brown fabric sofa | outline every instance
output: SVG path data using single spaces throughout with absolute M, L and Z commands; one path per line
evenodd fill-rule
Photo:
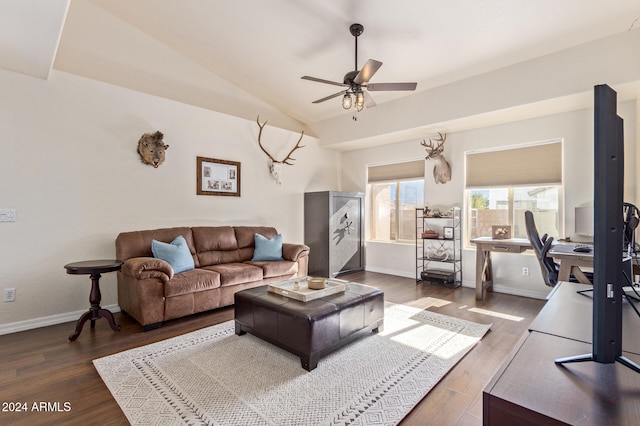
M 119 233 L 116 239 L 116 257 L 124 263 L 118 274 L 118 302 L 121 309 L 134 318 L 148 330 L 159 327 L 163 321 L 233 304 L 234 294 L 238 291 L 292 278 L 307 276 L 309 247 L 303 244 L 282 243 L 283 261 L 252 261 L 254 250 L 254 236 L 257 232 L 268 239 L 277 235 L 277 230 L 271 227 L 222 226 L 218 227 L 180 227 Z M 194 261 L 195 269 L 175 274 L 169 263 L 153 257 L 151 246 L 153 240 L 169 243 L 180 235 L 185 238 Z

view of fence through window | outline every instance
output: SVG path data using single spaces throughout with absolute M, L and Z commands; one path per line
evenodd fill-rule
M 559 186 L 534 186 L 530 187 L 518 187 L 475 189 L 469 189 L 467 202 L 469 207 L 467 218 L 467 226 L 469 239 L 491 236 L 491 225 L 511 225 L 512 238 L 527 238 L 524 217 L 524 211 L 531 210 L 534 214 L 537 228 L 542 234 L 546 233 L 557 239 L 563 237 L 559 216 Z
M 424 207 L 424 179 L 379 183 L 371 183 L 370 188 L 371 200 L 370 239 L 384 241 L 409 241 L 414 242 L 416 237 L 415 212 L 416 207 Z

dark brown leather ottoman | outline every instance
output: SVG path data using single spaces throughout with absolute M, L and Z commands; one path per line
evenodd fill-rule
M 317 367 L 320 357 L 369 332 L 377 332 L 382 330 L 384 317 L 384 293 L 379 289 L 359 284 L 345 283 L 345 292 L 336 294 L 305 302 L 268 292 L 267 285 L 237 292 L 235 296 L 235 331 L 238 336 L 248 332 L 299 356 L 303 368 L 310 371 Z

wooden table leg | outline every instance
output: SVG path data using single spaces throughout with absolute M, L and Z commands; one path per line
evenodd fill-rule
M 571 272 L 573 275 L 580 283 L 592 285 L 593 284 L 580 268 L 581 267 L 575 266 L 571 267 Z
M 476 250 L 476 300 L 483 300 L 484 290 L 492 291 L 492 275 L 491 252 L 483 250 L 479 246 Z
M 120 331 L 120 326 L 116 324 L 112 313 L 109 310 L 100 308 L 101 294 L 99 286 L 99 282 L 100 274 L 91 274 L 90 277 L 92 282 L 92 286 L 90 296 L 90 307 L 89 311 L 83 314 L 78 321 L 76 325 L 76 328 L 73 334 L 69 336 L 69 340 L 73 341 L 77 339 L 81 332 L 85 322 L 89 320 L 91 321 L 91 328 L 94 328 L 96 319 L 105 318 L 114 331 Z
M 569 261 L 562 260 L 560 263 L 560 267 L 558 273 L 558 281 L 563 281 L 567 282 L 571 279 L 570 278 L 572 266 Z
M 486 260 L 486 264 L 485 279 L 483 283 L 483 290 L 486 290 L 488 292 L 493 292 L 493 285 L 492 266 L 492 262 L 491 253 L 489 250 L 486 255 L 487 256 Z

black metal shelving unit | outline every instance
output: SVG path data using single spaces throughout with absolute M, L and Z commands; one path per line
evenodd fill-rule
M 426 281 L 435 282 L 453 288 L 461 287 L 462 281 L 462 228 L 460 207 L 453 207 L 447 216 L 425 216 L 425 208 L 416 208 L 416 282 Z M 438 233 L 438 238 L 421 238 L 426 230 L 432 230 Z M 445 237 L 444 228 L 451 228 L 451 237 Z

